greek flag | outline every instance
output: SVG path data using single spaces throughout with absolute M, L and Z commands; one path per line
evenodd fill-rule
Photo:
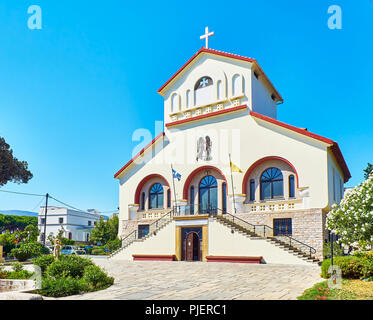
M 179 182 L 181 179 L 181 174 L 180 174 L 173 169 L 172 168 L 173 178 L 176 178 Z

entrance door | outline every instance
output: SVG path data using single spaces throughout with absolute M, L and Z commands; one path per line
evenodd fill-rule
M 201 181 L 199 187 L 199 213 L 203 214 L 205 213 L 212 214 L 216 214 L 218 205 L 217 181 L 215 177 L 209 175 L 209 176 L 204 177 Z
M 186 261 L 199 261 L 200 259 L 200 240 L 198 234 L 194 232 L 192 232 L 187 235 L 186 240 L 186 251 L 185 255 Z

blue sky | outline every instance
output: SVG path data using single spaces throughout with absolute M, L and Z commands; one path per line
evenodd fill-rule
M 338 141 L 353 177 L 346 186 L 353 186 L 361 182 L 368 161 L 373 162 L 372 96 L 373 92 L 372 34 L 373 30 L 373 0 L 299 1 L 175 1 L 99 1 L 1 0 L 0 7 L 0 133 L 13 148 L 15 156 L 28 162 L 34 177 L 27 185 L 8 184 L 1 189 L 37 193 L 49 193 L 61 200 L 80 208 L 96 208 L 106 212 L 118 207 L 118 182 L 112 176 L 131 158 L 132 150 L 138 143 L 130 141 L 133 131 L 139 128 L 154 130 L 154 121 L 163 119 L 163 99 L 155 91 L 205 43 L 199 39 L 206 25 L 216 33 L 210 40 L 210 48 L 256 58 L 285 100 L 279 108 L 278 119 Z M 0 193 L 0 209 L 32 210 L 41 199 Z M 342 30 L 330 30 L 327 26 L 329 6 L 337 4 L 343 9 Z M 28 7 L 35 4 L 42 8 L 42 30 L 31 30 L 27 28 Z

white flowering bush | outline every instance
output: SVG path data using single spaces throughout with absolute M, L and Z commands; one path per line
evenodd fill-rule
M 339 237 L 338 242 L 342 244 L 363 249 L 369 245 L 373 245 L 373 171 L 365 181 L 355 188 L 343 198 L 339 205 L 334 204 L 327 217 L 327 228 Z

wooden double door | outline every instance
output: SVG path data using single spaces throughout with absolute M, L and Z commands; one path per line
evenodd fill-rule
M 186 228 L 182 231 L 183 235 L 182 260 L 187 261 L 201 261 L 202 259 L 202 232 L 201 228 Z M 191 230 L 191 229 L 195 229 L 196 230 Z

